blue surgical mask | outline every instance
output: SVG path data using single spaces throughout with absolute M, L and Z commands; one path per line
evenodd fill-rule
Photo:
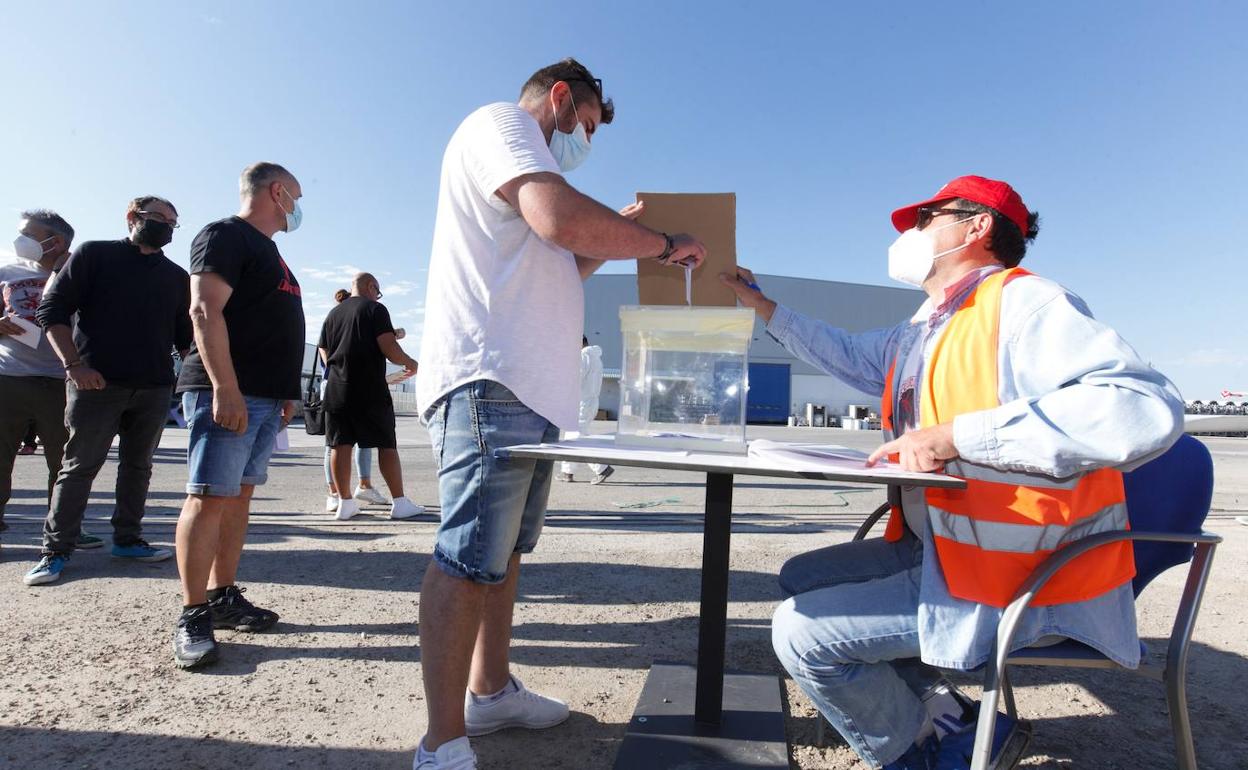
M 575 126 L 571 133 L 565 133 L 559 129 L 556 108 L 556 123 L 549 147 L 551 152 L 562 172 L 569 172 L 575 169 L 584 162 L 590 151 L 591 147 L 589 139 L 583 124 L 577 117 L 574 98 L 568 92 L 572 102 Z
M 293 205 L 293 211 L 287 212 L 283 209 L 286 220 L 286 226 L 285 231 L 289 233 L 297 230 L 301 223 L 302 219 L 302 211 L 298 200 L 294 198 L 283 186 L 282 190 L 285 195 L 291 198 Z

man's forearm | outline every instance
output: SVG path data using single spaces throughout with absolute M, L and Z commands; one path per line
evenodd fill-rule
M 558 180 L 534 182 L 523 186 L 518 192 L 521 214 L 539 235 L 585 258 L 600 260 L 615 260 L 657 257 L 667 248 L 664 236 L 625 217 Z
M 406 365 L 410 358 L 405 352 L 395 338 L 391 337 L 385 341 L 379 341 L 379 348 L 388 361 L 397 365 Z
M 197 314 L 193 312 L 192 317 L 196 346 L 214 389 L 237 388 L 238 384 L 230 353 L 228 331 L 224 318 L 219 313 L 203 312 Z
M 72 331 L 68 325 L 60 324 L 54 324 L 44 331 L 55 352 L 65 366 L 80 360 L 80 354 L 72 338 Z

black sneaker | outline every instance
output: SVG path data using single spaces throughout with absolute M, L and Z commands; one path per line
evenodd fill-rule
M 246 632 L 260 632 L 270 628 L 278 621 L 278 615 L 271 611 L 256 607 L 242 595 L 245 590 L 233 585 L 224 588 L 224 594 L 218 598 L 209 602 L 212 619 L 212 627 L 216 629 L 231 629 Z
M 207 607 L 199 606 L 191 609 L 185 609 L 179 618 L 173 644 L 175 664 L 180 668 L 187 669 L 208 665 L 218 660 L 218 649 L 213 632 L 212 614 Z

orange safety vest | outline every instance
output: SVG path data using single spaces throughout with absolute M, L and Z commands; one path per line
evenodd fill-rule
M 950 594 L 958 598 L 1004 608 L 1034 569 L 1056 549 L 1097 532 L 1129 530 L 1121 472 L 1107 467 L 1062 480 L 1034 473 L 1006 471 L 957 459 L 945 464 L 946 473 L 967 480 L 966 490 L 928 489 L 925 493 L 926 516 Z M 921 429 L 952 421 L 957 415 L 998 408 L 998 338 L 1002 292 L 1007 282 L 1031 274 L 1018 267 L 989 275 L 969 295 L 949 321 L 924 369 L 919 412 Z M 1034 605 L 1058 604 L 1092 599 L 1133 579 L 1135 572 L 1131 542 L 1125 541 L 1097 548 L 1071 561 L 1039 590 Z M 895 438 L 892 422 L 898 363 L 895 357 L 888 372 L 881 411 L 885 440 Z M 902 537 L 905 522 L 899 506 L 894 504 L 884 537 L 894 542 Z

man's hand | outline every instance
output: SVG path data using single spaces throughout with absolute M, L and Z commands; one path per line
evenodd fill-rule
M 106 382 L 102 375 L 97 371 L 82 364 L 71 367 L 67 371 L 67 376 L 79 390 L 103 390 L 106 386 Z
M 618 213 L 627 219 L 635 221 L 644 211 L 645 206 L 644 201 L 636 201 L 620 209 Z
M 418 363 L 416 360 L 409 357 L 403 365 L 404 366 L 404 370 L 408 377 L 415 376 L 418 372 Z
M 405 329 L 400 327 L 395 329 L 394 332 L 396 340 L 401 340 L 405 338 L 406 334 Z
M 222 388 L 214 389 L 213 398 L 213 419 L 216 424 L 227 430 L 241 434 L 245 433 L 248 423 L 248 416 L 244 397 L 236 386 L 232 388 Z
M 724 272 L 718 276 L 722 282 L 733 290 L 742 306 L 753 308 L 759 316 L 765 323 L 769 322 L 776 308 L 776 303 L 766 297 L 758 286 L 755 276 L 749 269 L 738 266 L 736 276 L 730 276 Z
M 8 316 L 0 316 L 0 336 L 14 336 L 23 334 L 26 330 L 21 326 L 9 320 Z
M 697 238 L 688 234 L 682 233 L 671 236 L 673 244 L 672 252 L 665 258 L 659 258 L 660 263 L 666 265 L 674 265 L 691 268 L 698 268 L 706 258 L 706 248 Z
M 928 428 L 907 432 L 900 437 L 879 447 L 871 454 L 866 463 L 867 467 L 874 466 L 881 458 L 897 454 L 901 468 L 906 471 L 931 472 L 942 470 L 946 461 L 957 458 L 958 454 L 954 441 L 952 421 Z
M 292 400 L 286 400 L 282 408 L 281 425 L 283 429 L 287 427 L 293 419 L 299 402 Z

